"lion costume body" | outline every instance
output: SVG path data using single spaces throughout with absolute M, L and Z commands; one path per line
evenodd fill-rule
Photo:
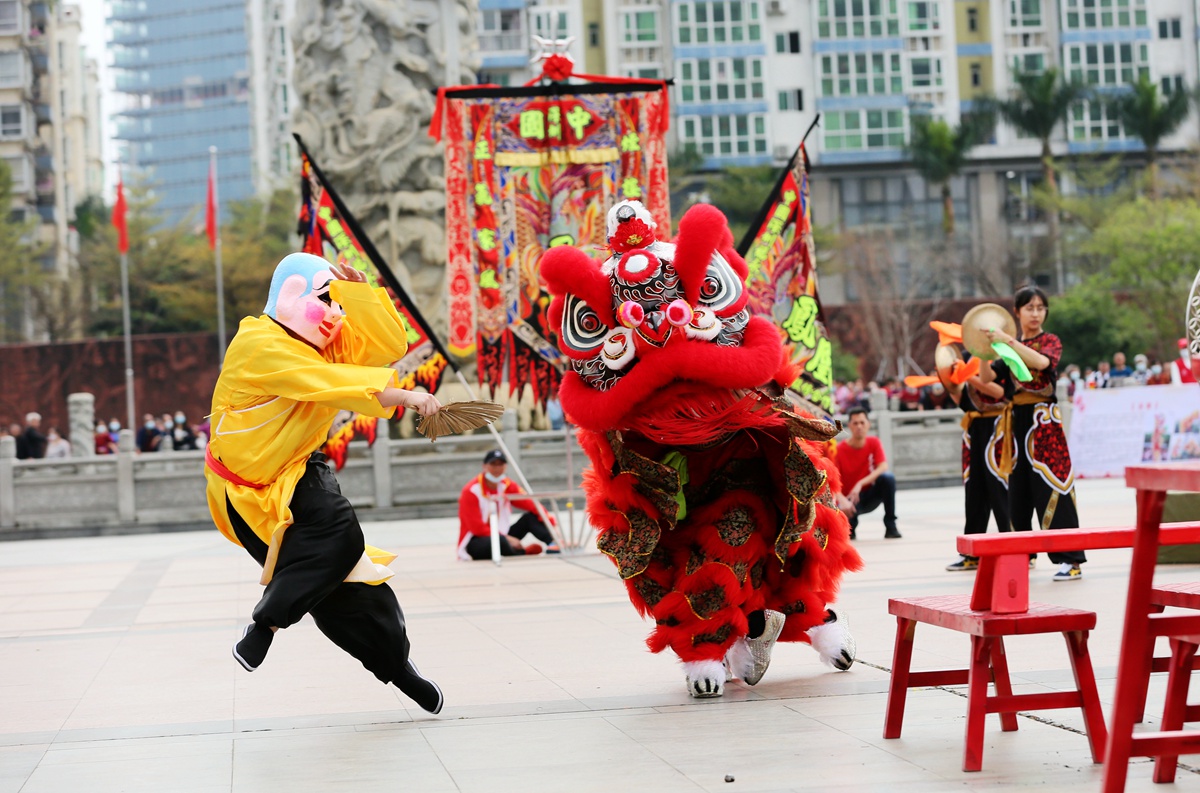
M 862 561 L 849 542 L 849 525 L 832 498 L 840 486 L 836 467 L 823 455 L 827 442 L 839 431 L 837 426 L 794 411 L 781 395 L 796 373 L 786 364 L 780 334 L 772 324 L 747 312 L 746 265 L 734 250 L 726 218 L 712 206 L 696 205 L 684 215 L 674 244 L 656 241 L 652 217 L 638 202 L 621 202 L 608 213 L 608 237 L 613 256 L 602 263 L 569 246 L 547 251 L 540 268 L 552 295 L 551 322 L 573 367 L 564 377 L 559 399 L 593 465 L 584 478 L 589 519 L 599 532 L 598 547 L 613 559 L 636 609 L 656 622 L 647 643 L 654 653 L 670 647 L 684 663 L 692 696 L 720 696 L 728 676 L 758 682 L 775 640 L 811 642 L 826 661 L 843 670 L 853 662 L 854 646 L 843 617 L 831 610 L 843 572 L 860 569 Z

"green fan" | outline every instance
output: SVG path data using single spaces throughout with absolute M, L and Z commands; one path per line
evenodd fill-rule
M 995 342 L 990 345 L 1000 358 L 1007 363 L 1014 377 L 1020 382 L 1028 382 L 1033 379 L 1033 375 L 1021 357 L 1010 345 L 1000 342 Z

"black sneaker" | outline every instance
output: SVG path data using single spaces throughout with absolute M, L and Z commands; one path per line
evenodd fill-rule
M 242 638 L 233 647 L 233 656 L 241 666 L 250 672 L 255 671 L 263 662 L 273 639 L 274 632 L 268 626 L 252 623 L 245 628 Z
M 884 537 L 886 539 L 897 539 L 902 538 L 901 533 L 895 527 L 891 527 L 886 529 Z
M 444 703 L 444 699 L 441 689 L 432 681 L 422 676 L 413 662 L 409 658 L 401 679 L 395 682 L 397 686 L 404 694 L 412 699 L 424 710 L 435 715 L 441 712 Z
M 950 571 L 976 571 L 979 566 L 979 562 L 977 558 L 961 556 L 957 561 L 946 565 L 945 570 Z

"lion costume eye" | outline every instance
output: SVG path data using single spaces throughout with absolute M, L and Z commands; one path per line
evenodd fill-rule
M 700 288 L 699 299 L 701 304 L 719 315 L 726 310 L 738 305 L 743 294 L 743 285 L 741 280 L 728 262 L 719 253 L 714 253 L 711 260 Z
M 593 352 L 602 346 L 610 329 L 606 326 L 597 313 L 582 300 L 569 294 L 566 298 L 561 337 L 562 343 L 570 353 L 584 353 Z

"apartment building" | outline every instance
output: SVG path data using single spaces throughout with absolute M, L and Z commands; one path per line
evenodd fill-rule
M 12 203 L 9 216 L 18 221 L 36 221 L 33 234 L 40 247 L 40 260 L 28 264 L 54 273 L 64 280 L 71 279 L 77 268 L 78 239 L 72 226 L 76 205 L 89 195 L 101 193 L 103 183 L 97 66 L 85 57 L 80 39 L 81 21 L 79 6 L 22 0 L 0 0 L 0 154 L 12 174 Z M 11 291 L 0 295 L 0 320 L 8 338 L 43 339 L 46 333 L 32 312 L 27 296 Z M 59 328 L 59 332 L 71 333 L 71 328 Z
M 251 138 L 252 153 L 251 162 L 252 179 L 256 193 L 266 195 L 277 189 L 291 186 L 297 177 L 299 161 L 297 150 L 292 134 L 291 114 L 296 101 L 293 77 L 295 58 L 290 26 L 295 16 L 296 0 L 246 0 L 246 32 L 250 81 Z

